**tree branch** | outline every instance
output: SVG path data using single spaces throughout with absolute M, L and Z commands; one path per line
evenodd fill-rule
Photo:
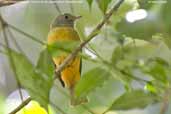
M 21 1 L 25 1 L 23 0 L 0 0 L 0 7 L 7 6 L 14 4 Z
M 112 16 L 113 12 L 117 11 L 120 6 L 124 1 L 125 0 L 119 0 L 108 13 L 106 13 L 103 19 L 90 34 L 89 36 L 88 34 L 87 40 L 86 40 L 79 45 L 64 61 L 58 68 L 56 72 L 58 75 L 70 62 L 71 61 L 74 59 L 84 46 L 96 36 L 97 36 L 99 32 L 103 26 L 109 19 Z M 21 105 L 20 105 L 10 113 L 8 114 L 14 114 L 20 110 L 25 106 L 31 101 L 31 98 L 26 99 L 25 101 L 23 101 Z M 32 38 L 33 40 L 37 41 L 41 44 L 45 44 L 44 42 L 40 41 L 29 35 L 19 30 L 13 26 L 6 23 L 2 23 L 4 24 L 9 26 L 7 27 L 9 27 L 21 33 L 22 33 L 27 36 Z M 21 0 L 17 0 L 16 2 L 12 3 L 8 2 L 10 3 L 6 3 L 6 5 L 14 4 L 15 3 L 19 1 L 23 1 Z M 2 4 L 1 0 L 0 3 L 0 7 L 3 6 L 5 6 L 5 4 Z M 55 80 L 57 77 L 58 76 L 55 76 Z
M 62 12 L 59 7 L 57 3 L 55 2 L 53 3 L 56 9 L 59 14 L 62 14 Z M 51 0 L 54 1 L 56 0 Z
M 82 49 L 84 46 L 96 36 L 97 36 L 99 32 L 103 26 L 109 19 L 112 15 L 113 13 L 113 12 L 117 11 L 120 6 L 124 1 L 125 0 L 119 0 L 108 13 L 106 13 L 103 19 L 90 34 L 86 40 L 79 45 L 80 46 L 76 48 L 63 62 L 58 68 L 56 71 L 56 75 L 57 74 L 54 78 L 54 79 L 58 78 L 59 75 L 62 70 L 73 60 Z
M 169 102 L 170 92 L 171 94 L 170 90 L 171 88 L 167 88 L 169 89 L 166 89 L 163 97 L 163 100 L 160 111 L 160 114 L 165 114 L 168 108 Z
M 15 114 L 28 104 L 31 100 L 30 96 L 29 98 L 28 98 L 24 101 L 15 109 L 11 112 L 8 114 Z
M 23 97 L 21 89 L 21 85 L 16 72 L 16 67 L 14 62 L 13 57 L 11 53 L 9 42 L 6 31 L 6 26 L 7 28 L 6 22 L 5 24 L 0 14 L 1 25 L 3 30 L 2 30 L 5 43 L 7 47 L 8 59 L 11 64 L 12 69 L 15 76 L 15 77 L 19 91 L 19 96 L 20 94 L 21 101 L 23 101 Z

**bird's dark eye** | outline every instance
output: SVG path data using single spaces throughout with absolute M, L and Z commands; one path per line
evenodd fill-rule
M 68 16 L 65 16 L 65 19 L 68 19 Z

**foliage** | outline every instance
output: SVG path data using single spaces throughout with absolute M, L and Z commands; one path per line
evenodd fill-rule
M 52 84 L 53 80 L 52 79 L 52 75 L 51 77 L 46 75 L 45 76 L 40 73 L 36 72 L 33 65 L 32 64 L 25 56 L 21 54 L 11 50 L 12 55 L 14 63 L 16 69 L 16 73 L 20 83 L 21 83 L 22 87 L 24 87 L 29 93 L 32 98 L 33 99 L 37 101 L 46 109 L 47 109 L 49 101 L 49 94 Z
M 145 91 L 139 90 L 135 90 L 130 92 L 125 93 L 122 95 L 116 100 L 114 102 L 110 108 L 110 110 L 126 110 L 134 108 L 143 108 L 152 103 L 154 103 L 155 100 L 157 100 L 156 96 L 155 96 L 151 94 L 143 92 Z M 128 102 L 125 101 L 130 101 Z
M 0 113 L 3 114 L 4 112 L 4 106 L 5 108 L 4 103 L 4 99 L 1 95 L 0 98 Z
M 29 106 L 24 107 L 22 110 L 17 113 L 18 114 L 34 114 L 32 113 L 39 114 L 47 114 L 47 113 L 36 101 L 32 101 L 27 105 Z
M 81 98 L 83 98 L 87 96 L 90 91 L 91 93 L 94 89 L 102 84 L 106 81 L 110 74 L 108 72 L 101 68 L 95 68 L 91 70 L 85 74 L 83 76 L 79 82 L 76 86 L 75 90 L 75 94 L 78 99 Z
M 171 25 L 170 6 L 171 0 L 167 0 L 167 4 L 158 4 L 158 5 L 151 3 L 147 0 L 125 0 L 117 12 L 108 20 L 103 28 L 96 34 L 99 34 L 84 47 L 81 54 L 83 63 L 82 76 L 75 88 L 75 94 L 78 100 L 89 97 L 89 103 L 72 108 L 66 103 L 68 100 L 68 90 L 67 93 L 63 87 L 62 92 L 57 89 L 53 99 L 49 97 L 53 92 L 55 85 L 53 80 L 54 68 L 52 57 L 60 56 L 62 54 L 70 54 L 81 42 L 67 41 L 56 42 L 52 44 L 47 44 L 45 49 L 42 49 L 43 46 L 39 44 L 35 41 L 43 41 L 46 37 L 49 31 L 49 25 L 51 22 L 52 18 L 61 12 L 55 10 L 54 4 L 30 4 L 21 6 L 26 10 L 21 10 L 13 11 L 13 9 L 22 7 L 15 5 L 2 8 L 2 15 L 7 22 L 15 25 L 17 29 L 35 36 L 39 40 L 31 41 L 27 35 L 10 28 L 16 38 L 15 39 L 27 55 L 19 53 L 11 45 L 11 51 L 15 66 L 17 76 L 23 88 L 27 90 L 32 99 L 36 101 L 47 110 L 48 104 L 54 105 L 55 104 L 57 108 L 53 107 L 57 113 L 63 113 L 63 110 L 70 114 L 76 114 L 92 112 L 100 107 L 104 107 L 108 106 L 106 111 L 129 110 L 138 108 L 143 109 L 158 102 L 161 102 L 166 90 L 170 88 L 171 78 L 171 50 L 170 52 L 171 44 Z M 71 8 L 74 15 L 81 15 L 84 17 L 78 21 L 75 27 L 77 31 L 78 31 L 82 41 L 84 41 L 94 26 L 103 19 L 106 13 L 117 0 L 83 0 L 83 4 L 78 4 L 56 5 L 65 13 L 67 8 Z M 126 15 L 128 12 L 143 8 L 147 13 L 147 17 L 131 22 L 127 20 Z M 10 44 L 15 43 L 10 38 Z M 5 12 L 13 12 L 10 15 Z M 22 16 L 20 12 L 26 12 Z M 116 92 L 113 88 L 119 88 Z M 110 96 L 110 98 L 102 96 Z M 53 104 L 49 102 L 53 100 Z M 82 110 L 86 107 L 86 111 Z M 5 18 L 9 16 L 11 18 Z M 102 113 L 101 109 L 99 113 Z M 18 5 L 23 5 L 19 3 Z M 116 86 L 111 84 L 116 84 Z

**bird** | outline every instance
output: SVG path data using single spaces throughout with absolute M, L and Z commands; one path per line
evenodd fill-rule
M 68 13 L 64 13 L 56 17 L 53 22 L 52 22 L 50 26 L 50 30 L 48 34 L 48 44 L 52 44 L 56 42 L 65 41 L 77 41 L 81 42 L 80 38 L 77 32 L 74 28 L 75 21 L 81 18 L 81 16 L 74 16 Z M 58 78 L 62 85 L 64 87 L 68 88 L 70 92 L 71 99 L 70 104 L 73 105 L 79 104 L 80 102 L 79 103 L 75 101 L 74 94 L 75 85 L 77 84 L 80 79 L 81 75 L 81 58 L 80 56 L 76 56 L 76 58 L 75 58 L 70 62 L 68 66 L 63 69 L 60 73 L 59 78 Z M 56 57 L 52 57 L 53 61 L 55 65 L 55 69 L 57 69 L 66 58 L 69 54 L 68 53 L 66 54 L 62 54 Z M 86 100 L 81 101 L 84 102 L 86 102 Z

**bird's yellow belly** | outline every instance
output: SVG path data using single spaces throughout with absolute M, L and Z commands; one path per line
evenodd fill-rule
M 80 78 L 80 57 L 76 57 L 72 62 L 70 62 L 68 66 L 64 69 L 63 70 L 61 73 L 61 78 L 64 83 L 66 87 L 71 88 L 77 83 Z M 58 41 L 67 40 L 79 40 L 79 38 L 76 32 L 69 28 L 70 29 L 66 28 L 60 28 L 62 29 L 58 29 L 50 32 L 48 36 L 48 44 L 50 44 Z M 59 66 L 65 59 L 68 55 L 60 55 L 62 56 L 54 57 L 53 60 L 56 66 L 57 69 Z
M 79 72 L 80 68 L 80 58 L 78 57 L 76 58 L 64 69 L 63 70 L 61 73 L 61 77 L 65 84 L 65 86 L 69 87 L 69 88 L 74 86 L 78 81 L 80 78 L 80 70 Z M 60 56 L 62 57 L 53 58 L 53 60 L 55 63 L 57 67 L 57 69 L 59 65 L 65 60 L 66 56 Z

